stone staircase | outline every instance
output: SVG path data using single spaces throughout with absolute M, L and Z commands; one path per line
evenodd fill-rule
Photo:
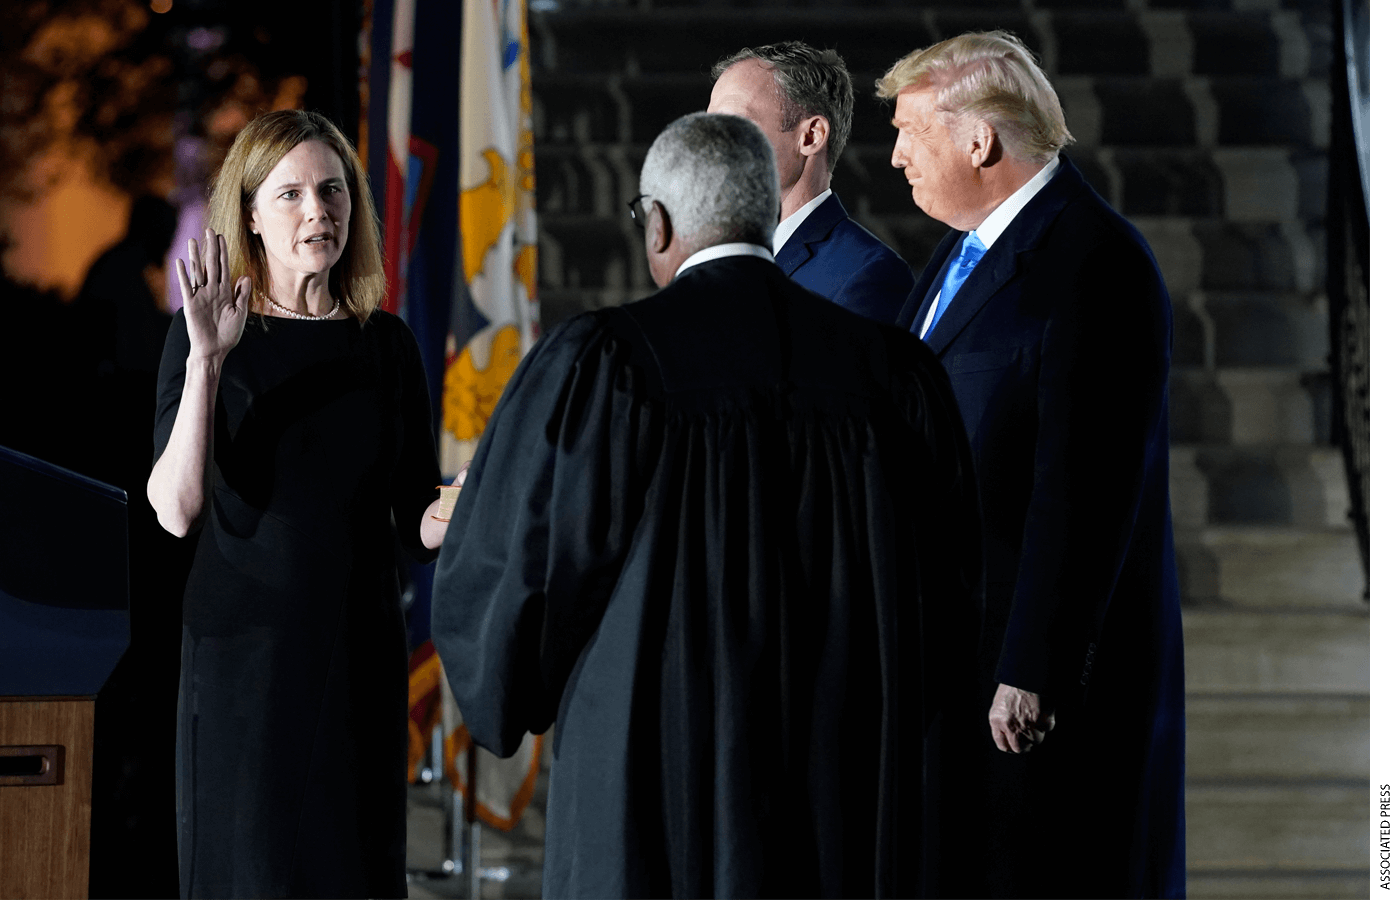
M 710 64 L 742 46 L 793 38 L 840 50 L 856 78 L 856 118 L 833 184 L 855 216 L 920 269 L 944 230 L 913 207 L 903 180 L 888 164 L 894 136 L 889 107 L 873 100 L 873 82 L 899 55 L 968 29 L 1006 28 L 1022 36 L 1042 58 L 1063 100 L 1076 143 L 1069 153 L 1102 195 L 1140 227 L 1157 253 L 1174 301 L 1176 324 L 1172 406 L 1174 511 L 1186 633 L 1188 709 L 1188 889 L 1192 897 L 1365 897 L 1369 766 L 1368 609 L 1340 454 L 1330 443 L 1327 307 L 1323 293 L 1331 35 L 1328 0 L 947 0 L 916 5 L 898 2 L 703 2 L 699 0 L 537 1 L 532 15 L 542 316 L 546 328 L 581 310 L 638 299 L 652 290 L 640 237 L 626 214 L 649 142 L 670 120 L 708 104 Z

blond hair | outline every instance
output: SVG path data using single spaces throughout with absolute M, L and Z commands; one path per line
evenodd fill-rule
M 1047 161 L 1074 139 L 1067 128 L 1059 98 L 1029 49 L 1012 33 L 997 31 L 966 33 L 912 53 L 897 61 L 876 83 L 877 97 L 890 100 L 904 90 L 918 86 L 937 87 L 936 108 L 966 121 L 973 118 L 991 124 L 1012 158 Z
M 351 199 L 351 214 L 345 248 L 329 274 L 329 289 L 362 324 L 379 305 L 386 289 L 381 252 L 381 233 L 368 180 L 351 143 L 331 121 L 318 113 L 299 110 L 280 110 L 261 115 L 248 123 L 238 134 L 213 183 L 208 213 L 209 227 L 226 238 L 231 276 L 249 275 L 256 291 L 266 294 L 270 288 L 265 248 L 251 232 L 251 213 L 258 188 L 287 153 L 307 140 L 321 140 L 337 154 L 343 166 Z

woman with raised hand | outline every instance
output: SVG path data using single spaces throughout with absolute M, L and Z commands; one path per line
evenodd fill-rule
M 177 760 L 181 891 L 185 897 L 405 897 L 406 643 L 394 559 L 393 532 L 410 555 L 425 562 L 435 556 L 446 526 L 434 518 L 439 473 L 425 374 L 414 337 L 398 317 L 377 310 L 384 288 L 378 226 L 366 177 L 349 142 L 331 122 L 314 112 L 278 111 L 258 117 L 240 132 L 214 183 L 206 238 L 178 268 L 184 304 L 169 332 L 159 375 L 155 457 L 147 493 L 163 527 L 179 536 L 199 527 L 197 552 L 185 595 Z

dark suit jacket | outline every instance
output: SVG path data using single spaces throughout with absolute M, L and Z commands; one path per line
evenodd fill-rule
M 981 260 L 926 340 L 945 364 L 969 435 L 983 508 L 988 609 L 983 650 L 984 690 L 1001 682 L 1049 696 L 1061 726 L 1028 759 L 1043 770 L 1016 775 L 1073 785 L 1086 821 L 1066 822 L 1060 832 L 1115 846 L 1091 865 L 1102 882 L 1069 884 L 1064 890 L 1128 896 L 1179 896 L 1184 882 L 1182 807 L 1184 708 L 1181 623 L 1168 494 L 1167 384 L 1172 330 L 1170 303 L 1154 258 L 1139 232 L 1096 194 L 1069 160 L 1062 158 L 1060 170 L 1019 214 Z M 918 329 L 962 233 L 953 231 L 940 243 L 900 315 L 899 324 Z M 1037 895 L 1054 896 L 1054 888 L 1040 881 Z M 1037 832 L 1055 828 L 1041 820 Z
M 786 274 L 799 284 L 835 302 L 848 310 L 880 322 L 893 323 L 914 283 L 908 265 L 891 249 L 850 217 L 834 192 L 809 215 L 783 246 L 775 261 Z

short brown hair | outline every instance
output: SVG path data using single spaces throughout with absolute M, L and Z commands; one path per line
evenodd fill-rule
M 853 90 L 851 78 L 842 57 L 834 50 L 818 50 L 801 41 L 786 41 L 754 48 L 745 48 L 721 60 L 712 67 L 711 80 L 715 81 L 729 68 L 748 59 L 756 59 L 770 67 L 779 90 L 780 106 L 780 131 L 790 132 L 806 117 L 816 115 L 826 118 L 830 127 L 827 145 L 827 170 L 832 172 L 849 139 L 853 109 Z
M 257 190 L 285 155 L 306 140 L 321 140 L 337 154 L 344 169 L 352 203 L 348 234 L 343 253 L 330 272 L 329 289 L 362 324 L 381 303 L 386 288 L 381 251 L 381 231 L 368 181 L 353 146 L 339 129 L 322 114 L 300 110 L 280 110 L 257 116 L 239 132 L 213 183 L 208 215 L 209 227 L 226 238 L 231 277 L 250 276 L 256 291 L 266 293 L 269 287 L 266 255 L 261 240 L 253 240 L 249 222 Z
M 948 79 L 939 92 L 937 108 L 962 119 L 973 118 L 985 121 L 996 131 L 1012 158 L 1048 160 L 1074 139 L 1067 128 L 1059 98 L 1029 49 L 1018 38 L 1006 31 L 969 32 L 909 54 L 895 63 L 876 83 L 877 96 L 887 100 L 945 73 Z

